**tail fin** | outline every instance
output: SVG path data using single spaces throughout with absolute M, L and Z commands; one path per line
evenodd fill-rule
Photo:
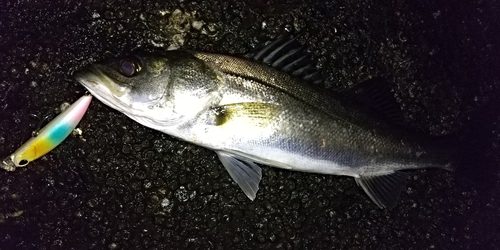
M 478 112 L 470 117 L 463 130 L 458 133 L 459 137 L 458 141 L 459 147 L 457 163 L 455 167 L 455 171 L 457 175 L 458 180 L 466 180 L 477 188 L 484 190 L 490 189 L 498 179 L 498 172 L 500 168 L 500 105 L 496 102 L 491 101 Z

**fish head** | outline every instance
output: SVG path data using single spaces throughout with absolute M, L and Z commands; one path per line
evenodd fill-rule
M 163 131 L 168 127 L 181 125 L 191 120 L 203 111 L 207 109 L 220 98 L 218 92 L 220 84 L 220 78 L 216 72 L 203 62 L 186 52 L 167 51 L 160 54 L 140 54 L 113 59 L 100 63 L 93 64 L 75 74 L 76 79 L 89 90 L 89 92 L 105 104 L 125 114 L 131 118 L 148 127 Z

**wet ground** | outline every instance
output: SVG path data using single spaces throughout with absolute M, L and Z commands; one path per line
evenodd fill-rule
M 485 190 L 468 184 L 444 170 L 412 170 L 408 186 L 396 208 L 390 211 L 378 209 L 351 178 L 300 173 L 264 167 L 261 188 L 255 201 L 248 200 L 226 173 L 213 152 L 178 140 L 139 125 L 95 99 L 79 126 L 83 131 L 83 137 L 71 136 L 48 155 L 15 172 L 0 171 L 0 249 L 370 249 L 500 249 L 500 187 L 498 171 L 486 171 L 484 175 L 493 181 Z M 499 6 L 490 1 L 474 1 L 458 4 L 443 0 L 427 4 L 416 1 L 316 1 L 312 4 L 298 1 L 177 1 L 48 1 L 1 1 L 0 9 L 0 157 L 7 156 L 29 138 L 43 116 L 55 115 L 62 103 L 74 101 L 86 91 L 72 77 L 74 71 L 107 55 L 121 55 L 139 49 L 179 48 L 226 53 L 243 53 L 263 42 L 286 32 L 305 31 L 305 42 L 318 59 L 318 64 L 325 72 L 326 88 L 347 87 L 372 77 L 383 77 L 388 81 L 409 122 L 421 132 L 437 135 L 451 133 L 462 134 L 464 124 L 473 124 L 480 139 L 462 142 L 471 145 L 471 173 L 483 172 L 479 162 L 496 167 L 500 162 L 496 154 L 500 140 L 499 113 L 495 102 L 500 85 L 499 68 Z M 489 142 L 481 144 L 482 137 L 487 137 Z

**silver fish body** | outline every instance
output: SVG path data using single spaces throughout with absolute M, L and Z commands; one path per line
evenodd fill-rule
M 242 57 L 187 51 L 168 51 L 157 54 L 145 54 L 94 65 L 77 73 L 76 79 L 101 101 L 145 126 L 158 130 L 178 138 L 216 151 L 225 168 L 251 200 L 255 198 L 261 176 L 261 169 L 256 163 L 297 171 L 327 174 L 352 176 L 379 207 L 393 207 L 405 186 L 406 174 L 397 170 L 432 167 L 451 168 L 453 152 L 443 147 L 443 143 L 423 135 L 417 135 L 358 105 L 324 91 L 289 74 L 262 63 Z

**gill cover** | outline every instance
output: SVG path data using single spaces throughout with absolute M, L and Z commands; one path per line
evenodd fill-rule
M 169 127 L 188 122 L 211 106 L 219 100 L 220 74 L 206 63 L 187 52 L 177 51 L 168 51 L 154 54 L 145 53 L 113 59 L 109 61 L 92 65 L 76 74 L 76 79 L 81 83 L 96 97 L 105 104 L 125 114 L 134 120 L 148 127 L 159 130 L 164 131 L 165 127 Z

